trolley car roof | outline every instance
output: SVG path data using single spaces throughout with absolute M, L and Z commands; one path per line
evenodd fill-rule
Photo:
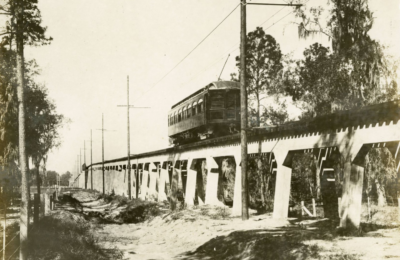
M 240 88 L 240 84 L 239 82 L 229 81 L 217 81 L 209 84 L 205 87 L 200 89 L 192 94 L 186 97 L 182 100 L 172 106 L 171 109 L 175 108 L 176 107 L 189 99 L 199 94 L 208 89 L 212 90 L 219 89 L 238 89 Z

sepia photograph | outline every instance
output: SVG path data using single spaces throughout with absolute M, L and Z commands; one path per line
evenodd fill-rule
M 400 0 L 41 0 L 0 0 L 0 259 L 5 260 L 301 260 L 341 260 L 400 259 L 400 54 Z

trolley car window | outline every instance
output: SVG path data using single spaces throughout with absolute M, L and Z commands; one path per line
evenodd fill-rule
M 187 109 L 186 105 L 183 109 L 182 119 L 186 119 L 187 117 Z
M 182 119 L 182 112 L 181 108 L 178 112 L 178 121 L 179 123 Z
M 195 102 L 197 101 L 193 102 L 192 107 L 192 115 L 196 115 L 196 108 L 197 102 Z
M 234 109 L 235 108 L 236 94 L 235 92 L 228 92 L 226 96 L 226 108 L 230 109 Z
M 213 93 L 215 94 L 211 95 L 211 110 L 219 109 L 223 109 L 224 107 L 224 94 L 222 93 Z
M 174 124 L 178 123 L 177 122 L 177 116 L 178 118 L 177 112 L 174 112 Z
M 190 104 L 188 105 L 187 114 L 188 119 L 191 115 L 191 111 L 192 113 L 191 109 L 192 111 L 192 105 Z
M 202 113 L 203 109 L 202 110 L 203 105 L 203 101 L 201 98 L 198 102 L 197 108 L 197 112 L 200 113 Z
M 212 119 L 223 119 L 223 111 L 210 111 L 211 120 Z

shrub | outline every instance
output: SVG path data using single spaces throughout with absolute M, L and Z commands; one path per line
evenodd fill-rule
M 75 222 L 70 219 L 58 219 L 51 216 L 43 218 L 33 227 L 28 240 L 28 249 L 30 253 L 30 260 L 48 259 L 71 260 L 82 260 L 80 259 L 93 260 L 122 259 L 122 252 L 116 249 L 105 249 L 99 246 L 96 240 L 90 230 L 90 226 L 84 222 Z
M 163 213 L 161 209 L 160 210 L 160 205 L 154 202 L 144 201 L 140 199 L 136 199 L 129 201 L 126 210 L 123 212 L 121 212 L 120 217 L 124 223 L 137 223 L 149 220 L 157 216 L 159 216 Z

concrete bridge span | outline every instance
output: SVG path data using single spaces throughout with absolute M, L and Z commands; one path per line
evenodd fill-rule
M 304 153 L 311 152 L 315 154 L 318 162 L 319 175 L 323 175 L 327 171 L 333 170 L 326 162 L 332 154 L 340 155 L 344 164 L 341 204 L 339 206 L 342 227 L 353 226 L 357 228 L 360 224 L 364 158 L 370 149 L 375 146 L 387 146 L 399 165 L 400 123 L 400 101 L 392 101 L 355 110 L 344 111 L 306 121 L 293 122 L 270 129 L 260 129 L 248 132 L 248 152 L 250 156 L 264 156 L 268 158 L 276 175 L 273 218 L 286 218 L 288 214 L 293 157 L 297 153 Z M 131 156 L 133 186 L 132 195 L 139 188 L 139 198 L 145 199 L 166 200 L 168 195 L 175 199 L 178 190 L 182 190 L 185 201 L 188 205 L 193 205 L 194 201 L 208 204 L 219 205 L 223 204 L 218 198 L 218 183 L 221 179 L 221 158 L 229 158 L 237 164 L 234 179 L 233 204 L 233 214 L 241 215 L 241 201 L 240 138 L 238 134 L 199 142 Z M 117 194 L 127 194 L 127 157 L 105 161 L 105 187 L 107 193 L 113 191 Z M 88 166 L 88 174 L 80 174 L 76 182 L 83 188 L 102 190 L 102 162 Z M 93 188 L 91 184 L 90 168 L 93 168 Z

